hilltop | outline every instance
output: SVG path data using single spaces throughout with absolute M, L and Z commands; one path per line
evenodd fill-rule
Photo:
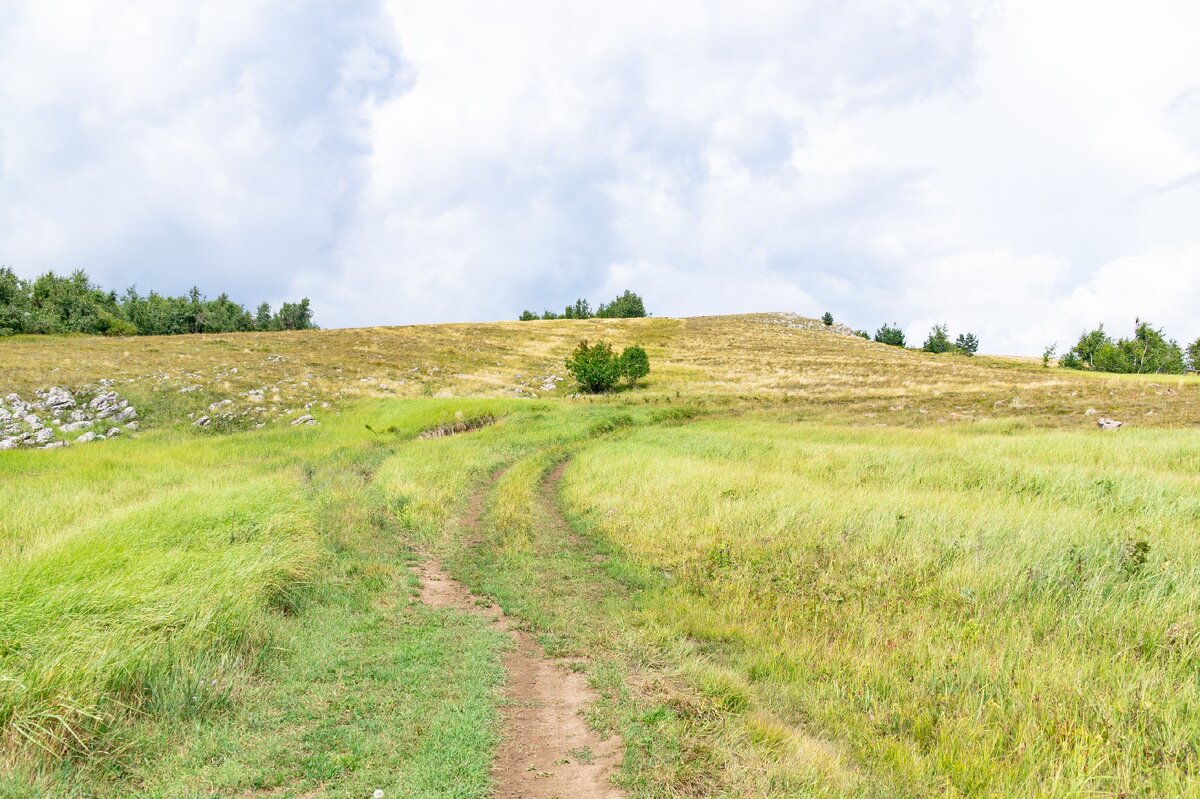
M 328 402 L 330 408 L 363 397 L 565 397 L 574 393 L 563 367 L 563 358 L 580 339 L 604 339 L 619 347 L 637 343 L 647 348 L 654 368 L 644 390 L 620 398 L 627 401 L 786 405 L 806 416 L 870 425 L 906 425 L 1019 417 L 1062 426 L 1090 424 L 1088 411 L 1150 426 L 1200 423 L 1200 381 L 1185 377 L 1113 377 L 1043 367 L 1029 359 L 935 355 L 873 343 L 794 314 L 766 313 L 715 317 L 563 320 L 448 324 L 350 329 L 113 338 L 74 336 L 13 337 L 0 342 L 0 396 L 14 391 L 23 396 L 58 385 L 86 391 L 107 380 L 152 423 L 181 423 L 228 399 L 219 411 L 233 428 L 288 417 Z

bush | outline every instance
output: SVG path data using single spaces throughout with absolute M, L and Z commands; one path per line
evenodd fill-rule
M 647 316 L 643 300 L 640 296 L 627 290 L 607 304 L 602 303 L 597 310 L 595 316 L 601 318 L 639 318 Z
M 1200 371 L 1200 338 L 1187 347 L 1186 354 L 1187 368 L 1192 371 Z
M 832 326 L 834 322 L 834 318 L 832 314 L 828 311 L 823 314 L 822 318 L 822 322 L 827 326 Z
M 895 346 L 904 347 L 906 343 L 905 336 L 902 330 L 896 322 L 889 326 L 886 322 L 876 332 L 874 336 L 874 341 L 880 343 Z
M 945 353 L 953 350 L 953 345 L 950 340 L 948 334 L 947 326 L 943 324 L 933 327 L 922 348 L 925 352 L 934 353 Z
M 631 388 L 635 387 L 637 382 L 646 376 L 650 370 L 648 356 L 643 348 L 635 345 L 627 348 L 621 353 L 620 360 L 622 374 L 627 380 Z
M 518 319 L 520 321 L 528 321 L 535 320 L 539 319 L 539 316 L 530 310 L 526 309 L 521 314 Z
M 1077 344 L 1060 359 L 1060 365 L 1067 368 L 1086 369 L 1103 372 L 1149 374 L 1180 374 L 1186 370 L 1184 352 L 1175 341 L 1165 338 L 1161 330 L 1153 328 L 1150 324 L 1137 320 L 1133 338 L 1113 340 L 1105 331 L 1103 325 L 1082 334 Z M 1193 352 L 1189 346 L 1189 356 Z
M 622 376 L 622 366 L 620 358 L 613 352 L 611 345 L 601 341 L 591 345 L 585 340 L 579 344 L 570 357 L 565 359 L 565 366 L 576 380 L 582 390 L 589 393 L 601 393 L 611 390 Z

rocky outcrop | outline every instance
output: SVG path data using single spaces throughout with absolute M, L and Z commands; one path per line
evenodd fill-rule
M 27 400 L 12 392 L 0 400 L 0 451 L 24 447 L 48 449 L 64 447 L 71 443 L 82 443 L 107 440 L 122 432 L 118 425 L 123 423 L 128 430 L 136 429 L 137 411 L 128 401 L 111 388 L 112 381 L 101 381 L 99 391 L 83 389 L 73 392 L 66 387 L 56 386 L 36 391 L 33 400 Z M 99 432 L 102 421 L 108 432 Z

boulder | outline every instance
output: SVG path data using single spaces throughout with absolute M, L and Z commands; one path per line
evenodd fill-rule
M 136 421 L 130 421 L 124 425 L 125 429 L 132 431 L 136 431 L 140 424 Z
M 44 444 L 54 438 L 54 431 L 49 428 L 43 428 L 35 432 L 32 440 L 37 444 Z
M 121 429 L 118 427 L 111 427 L 106 431 L 105 437 L 110 439 L 119 436 L 121 433 Z
M 14 449 L 20 444 L 19 440 L 13 437 L 0 439 L 0 451 Z
M 308 414 L 305 414 L 295 419 L 290 423 L 292 426 L 305 425 L 316 425 L 317 422 L 313 416 Z
M 133 420 L 137 418 L 137 414 L 136 409 L 132 406 L 128 406 L 119 412 L 115 417 L 115 421 L 119 423 Z
M 70 422 L 61 426 L 61 431 L 65 433 L 74 432 L 88 427 L 92 425 L 92 421 L 86 420 L 76 421 Z
M 1117 429 L 1123 426 L 1123 422 L 1115 420 L 1106 417 L 1102 417 L 1097 420 L 1097 426 L 1104 430 L 1112 430 Z
M 56 411 L 61 412 L 67 409 L 75 407 L 76 401 L 71 392 L 65 388 L 56 386 L 49 389 L 44 402 L 46 408 L 52 411 Z
M 76 439 L 75 438 L 75 443 L 88 443 L 97 439 L 97 433 L 90 431 L 83 434 Z
M 203 427 L 207 426 L 211 423 L 211 419 L 207 416 L 201 416 L 192 423 L 193 426 L 199 427 Z

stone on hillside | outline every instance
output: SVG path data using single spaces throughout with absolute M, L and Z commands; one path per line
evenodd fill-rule
M 76 403 L 75 399 L 71 392 L 65 388 L 56 386 L 49 389 L 44 402 L 47 409 L 54 411 L 63 411 L 69 408 L 75 407 Z
M 119 423 L 129 421 L 137 418 L 137 414 L 136 409 L 132 406 L 128 406 L 119 412 L 115 417 L 115 421 Z
M 136 421 L 130 421 L 124 425 L 125 429 L 132 431 L 136 431 L 139 427 L 139 423 Z
M 305 414 L 295 419 L 290 423 L 292 426 L 305 425 L 316 425 L 317 423 L 314 417 L 308 414 Z
M 232 404 L 232 400 L 228 399 L 224 399 L 210 404 L 208 409 L 211 411 L 215 411 L 228 406 Z
M 207 416 L 201 416 L 192 423 L 193 426 L 200 427 L 208 426 L 212 420 Z
M 65 433 L 73 432 L 91 426 L 92 422 L 88 420 L 81 420 L 72 422 L 62 425 L 61 431 Z
M 67 441 L 55 441 L 48 443 L 41 447 L 41 449 L 51 449 L 62 448 L 67 446 Z
M 14 449 L 19 445 L 20 441 L 14 437 L 0 439 L 0 451 Z
M 105 435 L 106 438 L 113 438 L 119 436 L 121 433 L 121 429 L 118 427 L 112 427 L 108 429 Z
M 33 438 L 34 442 L 38 444 L 46 443 L 47 442 L 54 438 L 54 431 L 49 428 L 43 428 L 35 432 Z
M 1110 430 L 1117 429 L 1123 426 L 1122 422 L 1105 417 L 1102 417 L 1097 420 L 1097 425 L 1104 430 Z
M 83 434 L 76 439 L 75 438 L 75 443 L 88 443 L 97 439 L 97 433 L 90 431 Z
M 1092 416 L 1096 415 L 1097 411 L 1095 408 L 1091 408 L 1089 407 L 1084 413 L 1085 416 Z

